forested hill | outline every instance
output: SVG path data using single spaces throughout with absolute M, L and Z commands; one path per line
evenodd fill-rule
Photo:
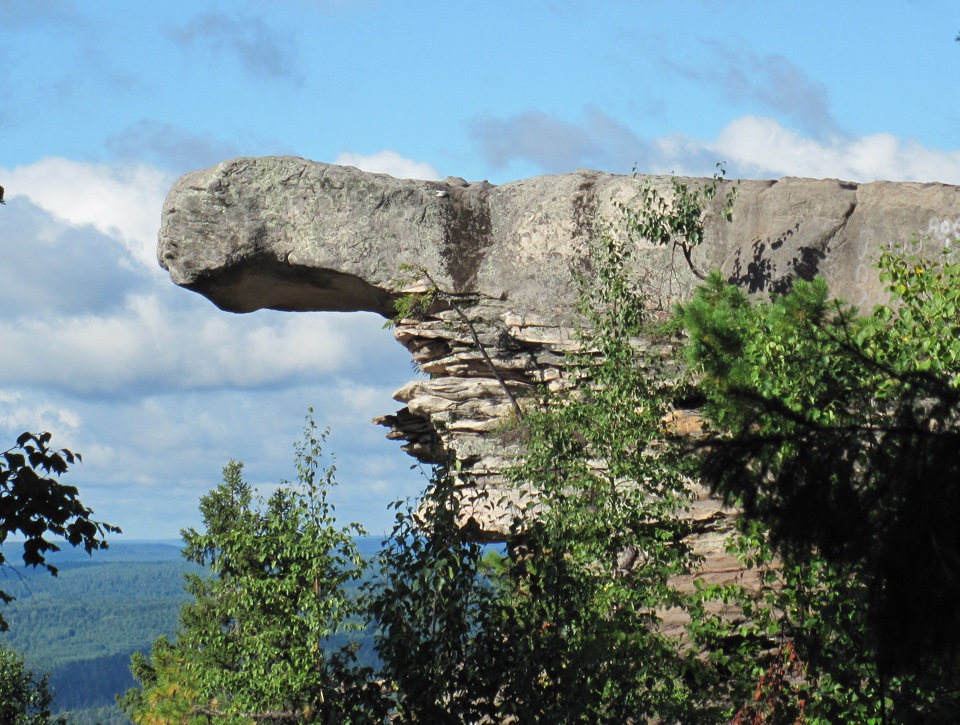
M 115 542 L 106 550 L 97 552 L 91 557 L 82 551 L 64 550 L 49 559 L 60 571 L 56 578 L 44 571 L 21 567 L 0 569 L 0 587 L 17 598 L 2 610 L 11 628 L 0 636 L 3 642 L 24 654 L 34 670 L 50 672 L 57 710 L 69 710 L 76 722 L 124 723 L 128 721 L 114 707 L 114 696 L 134 684 L 129 672 L 130 655 L 136 650 L 147 650 L 158 635 L 175 631 L 180 606 L 187 598 L 183 590 L 183 573 L 200 569 L 182 560 L 178 542 Z M 15 542 L 4 545 L 3 554 L 11 561 L 20 561 L 20 552 Z
M 137 650 L 147 652 L 159 634 L 172 634 L 176 629 L 180 606 L 188 600 L 183 588 L 183 574 L 189 571 L 200 572 L 201 568 L 181 559 L 179 540 L 155 542 L 114 541 L 109 548 L 90 556 L 81 550 L 66 549 L 48 558 L 60 571 L 54 578 L 44 570 L 20 567 L 0 567 L 0 588 L 17 598 L 13 603 L 2 608 L 11 630 L 0 634 L 1 641 L 24 654 L 33 670 L 50 672 L 57 710 L 70 712 L 71 720 L 79 725 L 117 725 L 130 722 L 115 707 L 114 697 L 135 684 L 129 672 L 130 655 Z M 380 549 L 381 537 L 364 537 L 356 540 L 361 552 L 370 559 Z M 8 542 L 0 549 L 10 562 L 21 562 L 21 551 L 16 542 Z

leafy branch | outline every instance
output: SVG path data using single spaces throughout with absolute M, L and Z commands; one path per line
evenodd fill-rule
M 680 249 L 691 272 L 702 281 L 708 277 L 694 265 L 692 257 L 693 250 L 703 243 L 705 235 L 704 225 L 707 204 L 716 198 L 727 171 L 722 163 L 717 163 L 717 173 L 701 188 L 693 187 L 675 177 L 671 179 L 672 199 L 665 197 L 647 181 L 640 188 L 640 205 L 630 206 L 618 201 L 617 208 L 624 214 L 628 232 L 659 246 L 672 245 L 674 250 Z M 733 206 L 738 194 L 738 186 L 733 186 L 724 198 L 724 204 L 720 212 L 722 218 L 728 222 L 732 220 Z
M 82 546 L 86 552 L 107 548 L 104 533 L 120 533 L 120 528 L 91 519 L 93 511 L 83 505 L 79 498 L 77 488 L 60 483 L 56 478 L 68 470 L 69 466 L 81 461 L 81 457 L 67 449 L 53 450 L 48 446 L 52 436 L 49 432 L 38 434 L 26 432 L 17 437 L 16 445 L 0 455 L 0 544 L 10 535 L 20 533 L 25 537 L 22 559 L 25 565 L 45 568 L 55 577 L 59 571 L 46 558 L 48 553 L 59 551 L 61 547 L 46 537 L 51 534 L 64 540 L 72 546 Z M 13 598 L 0 590 L 0 600 L 8 604 Z M 5 620 L 0 615 L 0 632 L 8 629 Z M 5 555 L 0 551 L 0 566 L 6 566 Z

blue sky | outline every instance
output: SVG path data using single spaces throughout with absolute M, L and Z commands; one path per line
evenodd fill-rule
M 0 439 L 11 443 L 22 430 L 52 430 L 55 444 L 79 450 L 85 461 L 67 475 L 99 517 L 123 527 L 126 538 L 173 538 L 182 527 L 197 525 L 197 502 L 230 458 L 244 460 L 250 482 L 265 486 L 293 477 L 293 448 L 309 406 L 320 424 L 329 426 L 341 484 L 334 497 L 342 521 L 361 521 L 375 535 L 390 527 L 389 501 L 415 495 L 423 484 L 408 458 L 369 419 L 398 409 L 390 394 L 413 376 L 407 354 L 373 315 L 255 313 L 236 317 L 171 284 L 154 259 L 161 202 L 176 176 L 235 156 L 290 154 L 413 178 L 456 176 L 495 183 L 578 168 L 709 175 L 724 160 L 731 176 L 750 178 L 796 176 L 960 182 L 959 10 L 954 0 L 825 1 L 711 0 L 519 0 L 476 3 L 368 0 L 291 0 L 269 4 L 248 2 L 0 0 L 0 177 L 8 202 L 0 214 Z

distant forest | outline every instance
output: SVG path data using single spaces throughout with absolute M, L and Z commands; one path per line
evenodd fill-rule
M 4 643 L 24 654 L 30 667 L 38 672 L 49 672 L 51 688 L 55 693 L 55 711 L 66 713 L 76 725 L 118 725 L 130 722 L 115 706 L 115 696 L 135 684 L 128 668 L 133 651 L 148 651 L 156 636 L 175 632 L 180 607 L 188 598 L 183 590 L 183 574 L 201 569 L 180 559 L 178 543 L 118 542 L 91 557 L 82 552 L 64 551 L 50 558 L 60 574 L 53 578 L 46 571 L 20 568 L 0 568 L 1 588 L 17 598 L 3 609 L 11 630 L 0 635 Z M 20 560 L 15 541 L 4 546 L 4 553 L 11 562 Z
M 180 558 L 180 542 L 116 542 L 91 557 L 81 551 L 65 550 L 52 556 L 49 561 L 60 569 L 56 578 L 44 571 L 21 567 L 0 568 L 0 588 L 17 598 L 2 610 L 11 630 L 0 634 L 0 641 L 23 654 L 32 670 L 50 673 L 51 688 L 55 693 L 55 712 L 66 714 L 74 725 L 126 725 L 131 721 L 115 707 L 115 696 L 135 685 L 129 669 L 131 654 L 137 650 L 149 653 L 151 644 L 161 634 L 173 635 L 177 627 L 180 606 L 189 600 L 183 589 L 183 575 L 188 572 L 200 573 L 203 569 Z M 380 547 L 380 537 L 363 537 L 357 544 L 366 557 L 373 557 Z M 11 563 L 21 561 L 16 542 L 8 543 L 1 549 Z M 369 661 L 374 655 L 369 641 L 363 647 L 362 657 Z

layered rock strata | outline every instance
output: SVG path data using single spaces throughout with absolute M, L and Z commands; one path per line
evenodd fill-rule
M 447 293 L 447 304 L 436 303 L 423 319 L 402 319 L 393 332 L 427 376 L 404 385 L 394 396 L 405 406 L 376 420 L 417 459 L 431 463 L 453 455 L 461 464 L 464 513 L 479 538 L 497 539 L 507 531 L 518 492 L 504 482 L 502 472 L 524 454 L 511 397 L 523 400 L 542 386 L 563 386 L 566 353 L 576 348 L 576 274 L 590 274 L 586 243 L 596 228 L 609 228 L 618 234 L 619 204 L 636 205 L 641 183 L 649 184 L 670 198 L 669 177 L 627 177 L 588 171 L 527 179 L 498 186 L 449 178 L 442 182 L 408 180 L 289 157 L 235 159 L 178 179 L 164 205 L 157 256 L 175 283 L 204 295 L 225 311 L 248 312 L 258 309 L 372 311 L 391 318 L 397 297 L 436 285 Z M 824 275 L 834 293 L 865 308 L 885 299 L 874 265 L 884 245 L 906 245 L 926 255 L 953 252 L 953 241 L 960 231 L 960 188 L 949 185 L 877 182 L 868 184 L 788 178 L 777 181 L 740 181 L 733 222 L 722 221 L 718 203 L 707 216 L 708 243 L 696 250 L 700 268 L 721 268 L 729 279 L 755 294 L 785 291 L 793 279 Z M 697 283 L 680 254 L 640 241 L 634 259 L 656 306 L 665 309 L 688 296 Z M 722 577 L 731 564 L 719 552 L 728 512 L 701 490 L 690 515 L 702 523 L 698 547 L 709 555 L 707 571 Z M 696 432 L 696 412 L 677 410 L 674 425 Z M 430 279 L 403 279 L 405 268 L 428 270 Z M 731 188 L 725 181 L 718 198 Z

